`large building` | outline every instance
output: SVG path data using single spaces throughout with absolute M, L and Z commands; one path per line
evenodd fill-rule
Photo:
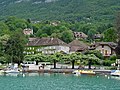
M 53 54 L 57 52 L 60 52 L 69 53 L 69 47 L 66 43 L 61 40 L 57 38 L 34 38 L 33 40 L 29 41 L 30 42 L 26 45 L 24 53 L 27 54 L 34 54 L 38 53 L 49 54 Z

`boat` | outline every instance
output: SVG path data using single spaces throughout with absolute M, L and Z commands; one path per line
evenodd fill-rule
M 21 71 L 12 69 L 10 70 L 3 71 L 6 73 L 19 73 Z
M 5 69 L 7 70 L 3 71 L 7 74 L 11 73 L 12 74 L 16 74 L 20 72 L 20 70 L 18 68 L 18 64 L 14 64 L 14 65 L 7 66 L 9 67 Z
M 92 70 L 76 70 L 72 72 L 75 74 L 84 74 L 91 75 L 95 75 L 96 73 Z
M 120 77 L 120 70 L 112 70 L 110 74 L 112 76 L 116 76 Z
M 81 72 L 78 70 L 76 70 L 72 72 L 73 74 L 77 75 L 81 75 Z

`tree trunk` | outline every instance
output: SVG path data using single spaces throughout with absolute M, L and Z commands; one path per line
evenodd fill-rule
M 88 69 L 91 69 L 92 60 L 89 60 L 88 65 L 89 65 Z
M 18 62 L 18 66 L 20 66 L 20 62 Z
M 74 69 L 74 66 L 75 60 L 72 60 L 72 69 Z
M 38 65 L 38 60 L 36 60 L 36 65 Z
M 56 60 L 54 60 L 54 69 L 56 69 Z
M 118 59 L 119 58 L 120 60 L 120 39 L 117 46 L 115 49 L 115 51 Z

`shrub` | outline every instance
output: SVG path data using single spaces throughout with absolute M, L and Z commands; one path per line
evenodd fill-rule
M 89 50 L 91 51 L 86 51 L 85 54 L 93 54 L 100 59 L 103 59 L 104 58 L 102 54 L 101 55 L 100 51 L 94 50 Z
M 113 61 L 116 61 L 117 57 L 118 56 L 113 55 L 112 57 L 111 55 L 109 59 Z
M 104 66 L 111 66 L 112 63 L 115 63 L 115 61 L 108 60 L 104 60 L 103 63 Z

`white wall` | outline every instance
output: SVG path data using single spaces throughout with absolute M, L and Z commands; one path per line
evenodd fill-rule
M 101 53 L 104 55 L 102 56 L 110 56 L 111 54 L 111 48 L 109 46 L 105 45 L 104 45 L 103 49 L 102 46 L 99 46 L 95 49 L 102 52 Z M 107 49 L 107 54 L 109 55 L 105 55 L 105 52 Z
M 42 48 L 42 51 L 41 49 L 42 53 L 47 54 L 51 54 L 62 51 L 66 53 L 69 53 L 69 49 L 70 50 L 68 46 L 49 46 Z

